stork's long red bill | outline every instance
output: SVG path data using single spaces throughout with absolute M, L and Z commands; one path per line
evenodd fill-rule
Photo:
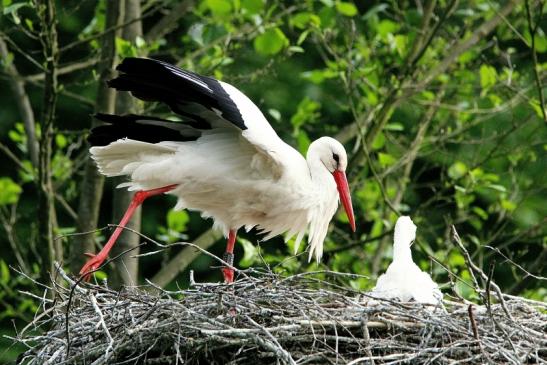
M 353 210 L 350 192 L 345 172 L 338 170 L 333 171 L 333 176 L 337 185 L 338 190 L 341 202 L 344 207 L 346 213 L 351 227 L 353 232 L 357 231 L 356 230 L 355 220 Z

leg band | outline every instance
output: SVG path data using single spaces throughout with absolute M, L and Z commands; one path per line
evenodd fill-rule
M 234 256 L 234 254 L 233 253 L 225 252 L 223 256 L 223 260 L 231 266 L 233 266 Z

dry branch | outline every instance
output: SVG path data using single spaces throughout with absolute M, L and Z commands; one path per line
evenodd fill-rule
M 141 364 L 202 363 L 220 364 L 277 363 L 297 364 L 310 363 L 429 363 L 544 363 L 547 355 L 547 325 L 546 304 L 504 295 L 506 305 L 518 326 L 507 317 L 499 304 L 492 303 L 488 312 L 484 306 L 475 305 L 471 315 L 468 304 L 445 301 L 443 307 L 427 307 L 414 303 L 402 303 L 372 300 L 364 294 L 349 289 L 345 290 L 321 280 L 313 273 L 284 277 L 268 272 L 252 270 L 233 284 L 196 284 L 185 290 L 170 293 L 153 287 L 112 290 L 105 285 L 83 284 L 72 292 L 72 303 L 67 303 L 74 281 L 61 271 L 59 276 L 64 282 L 57 282 L 54 291 L 57 299 L 53 307 L 45 303 L 39 308 L 47 308 L 47 314 L 40 315 L 14 339 L 29 348 L 20 357 L 20 364 L 42 364 L 46 362 L 68 364 L 96 364 L 137 363 Z M 68 307 L 69 346 L 68 350 L 66 312 Z M 338 275 L 332 272 L 321 272 L 321 276 Z M 496 326 L 491 320 L 492 315 L 496 320 Z

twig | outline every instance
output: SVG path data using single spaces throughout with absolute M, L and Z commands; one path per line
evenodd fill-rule
M 447 311 L 429 310 L 418 304 L 406 303 L 361 301 L 352 290 L 332 289 L 327 282 L 314 280 L 308 276 L 281 277 L 269 271 L 247 270 L 247 276 L 230 285 L 210 283 L 176 291 L 128 289 L 118 292 L 101 285 L 83 283 L 73 292 L 72 305 L 68 306 L 68 291 L 62 283 L 55 284 L 57 303 L 38 315 L 30 328 L 13 340 L 23 343 L 27 349 L 20 357 L 29 365 L 42 364 L 54 357 L 56 362 L 97 364 L 132 362 L 147 364 L 174 363 L 182 358 L 189 363 L 230 363 L 234 365 L 253 363 L 329 364 L 340 363 L 393 363 L 410 362 L 418 364 L 486 362 L 491 363 L 542 362 L 540 348 L 547 343 L 547 336 L 540 333 L 547 322 L 547 314 L 535 309 L 521 299 L 508 299 L 518 327 L 505 316 L 500 304 L 492 304 L 491 311 L 503 329 L 512 328 L 506 331 L 514 346 L 492 325 L 485 307 L 477 306 L 472 316 L 481 326 L 476 326 L 476 334 L 469 330 L 469 305 L 444 301 Z M 67 342 L 62 324 L 67 308 L 70 312 L 70 332 L 72 351 L 66 356 Z M 59 278 L 68 279 L 71 286 L 76 282 L 60 271 Z M 484 351 L 477 355 L 477 336 Z M 530 339 L 529 331 L 537 331 L 536 339 Z M 528 332 L 521 330 L 526 325 Z
M 471 304 L 469 304 L 468 309 L 468 313 L 474 338 L 480 343 L 480 339 L 476 322 L 473 312 L 473 305 Z
M 478 273 L 484 281 L 488 280 L 488 276 L 477 266 L 473 263 L 469 254 L 469 253 L 462 243 L 454 225 L 452 225 L 453 238 L 456 243 L 462 252 L 467 266 L 468 266 L 469 271 L 475 285 L 475 288 L 479 296 L 481 292 L 480 287 L 474 273 Z M 491 281 L 491 284 L 497 294 L 503 309 L 508 318 L 513 319 L 504 301 L 502 292 L 498 285 Z
M 507 261 L 519 269 L 526 274 L 526 277 L 531 277 L 535 279 L 543 281 L 547 280 L 547 277 L 536 275 L 531 273 L 525 269 L 520 265 L 511 259 L 501 252 L 498 248 L 487 245 L 486 245 L 482 247 L 484 247 L 489 249 L 495 252 L 501 256 Z
M 98 305 L 97 301 L 94 295 L 90 293 L 89 297 L 91 300 L 92 305 L 99 318 L 99 323 L 103 329 L 108 339 L 108 346 L 105 351 L 104 356 L 104 361 L 106 362 L 110 356 L 111 353 L 113 349 L 114 340 L 113 339 L 108 328 L 101 310 Z M 96 360 L 96 362 L 103 359 L 100 359 L 102 358 Z

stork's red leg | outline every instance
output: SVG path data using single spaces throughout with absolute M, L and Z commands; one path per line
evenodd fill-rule
M 236 230 L 230 230 L 226 248 L 226 251 L 224 255 L 223 260 L 232 266 L 233 266 L 234 256 L 233 252 L 235 244 L 236 236 Z M 226 283 L 232 283 L 234 280 L 234 269 L 227 267 L 221 268 Z
M 111 249 L 137 208 L 149 197 L 161 194 L 172 190 L 178 186 L 177 184 L 173 184 L 164 187 L 143 191 L 136 192 L 127 210 L 109 240 L 100 252 L 96 255 L 88 253 L 85 254 L 90 257 L 90 258 L 82 268 L 80 271 L 80 275 L 84 275 L 86 282 L 90 277 L 90 272 L 95 270 L 102 265 L 102 264 L 106 259 Z

